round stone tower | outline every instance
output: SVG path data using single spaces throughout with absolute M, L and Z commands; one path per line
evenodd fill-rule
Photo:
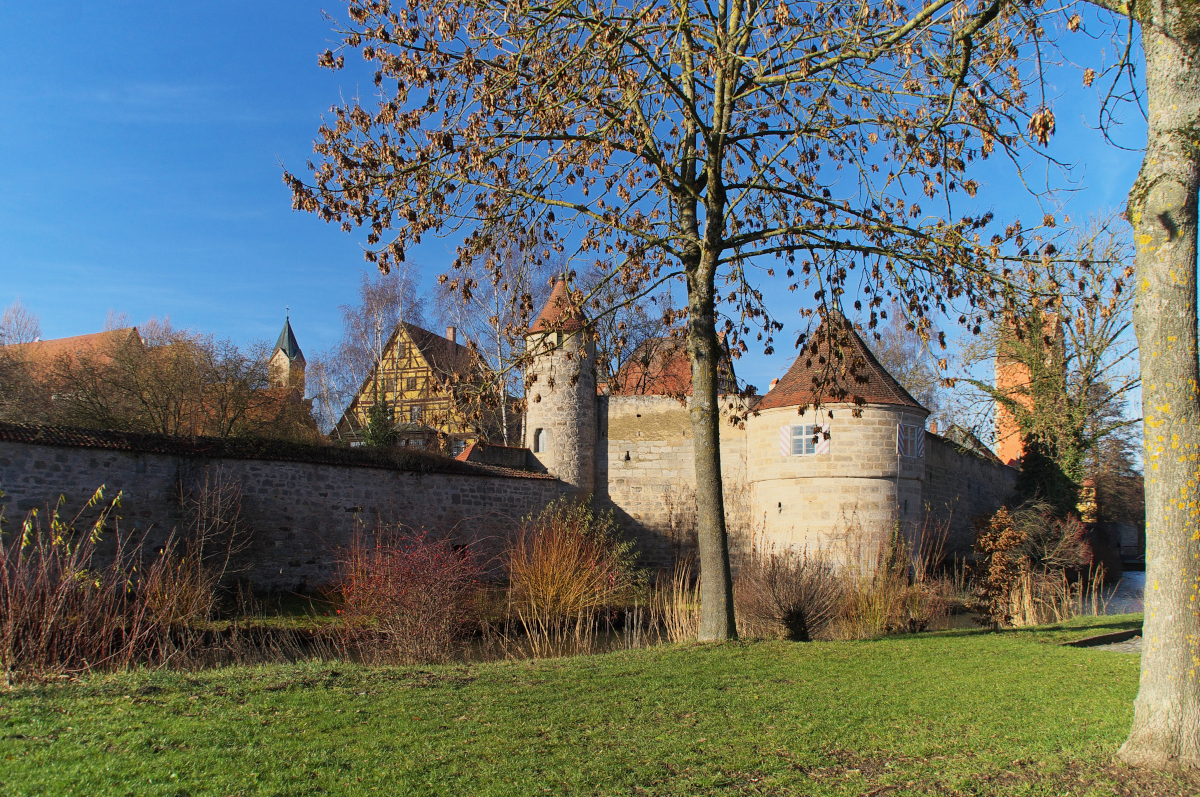
M 546 304 L 526 335 L 526 344 L 533 357 L 527 375 L 527 404 L 524 432 L 525 445 L 544 469 L 572 487 L 578 496 L 590 495 L 594 488 L 597 395 L 593 344 L 580 311 L 572 306 L 565 282 L 556 283 Z

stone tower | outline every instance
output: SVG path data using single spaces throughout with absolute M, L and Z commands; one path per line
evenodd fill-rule
M 287 318 L 269 362 L 269 380 L 272 388 L 295 387 L 303 397 L 305 390 L 305 372 L 306 362 L 290 325 L 290 317 Z
M 578 496 L 590 495 L 594 488 L 597 401 L 594 344 L 578 309 L 571 306 L 566 283 L 560 280 L 556 283 L 546 304 L 526 335 L 526 343 L 533 356 L 527 377 L 527 406 L 523 440 L 544 470 L 571 486 Z

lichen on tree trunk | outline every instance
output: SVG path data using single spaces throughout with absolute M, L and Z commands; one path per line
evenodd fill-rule
M 1141 676 L 1131 733 L 1118 754 L 1128 764 L 1164 769 L 1200 769 L 1200 370 L 1197 335 L 1197 192 L 1200 187 L 1200 14 L 1192 1 L 1137 6 L 1145 52 L 1149 118 L 1147 154 L 1129 200 L 1129 218 L 1135 232 L 1137 291 L 1134 319 L 1141 359 L 1146 497 L 1146 579 Z

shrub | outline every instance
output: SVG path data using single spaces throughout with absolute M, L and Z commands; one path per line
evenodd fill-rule
M 994 625 L 1032 625 L 1065 619 L 1081 611 L 1089 581 L 1102 579 L 1102 574 L 1091 572 L 1092 554 L 1085 526 L 1075 517 L 1058 518 L 1052 505 L 1042 502 L 1030 502 L 1011 509 L 1004 507 L 977 522 L 976 550 L 980 557 L 976 590 L 977 608 L 985 622 Z M 1073 581 L 1071 575 L 1086 570 L 1091 578 Z
M 352 542 L 346 559 L 341 564 L 340 583 L 342 624 L 337 628 L 344 642 L 368 661 L 412 663 L 446 661 L 465 634 L 472 617 L 480 569 L 466 549 L 457 549 L 446 541 L 433 540 L 423 533 L 406 533 L 399 528 L 380 527 L 369 541 L 360 535 Z
M 509 585 L 509 607 L 526 635 L 535 655 L 545 655 L 568 640 L 587 644 L 595 630 L 599 614 L 628 596 L 635 583 L 631 543 L 622 540 L 610 514 L 596 515 L 587 504 L 561 500 L 550 505 L 537 516 L 525 519 L 507 549 L 505 559 Z
M 922 631 L 949 613 L 948 595 L 954 592 L 953 580 L 941 573 L 948 525 L 929 522 L 906 537 L 897 526 L 884 533 L 871 533 L 852 518 L 844 527 L 834 548 L 817 552 L 764 546 L 759 540 L 752 540 L 735 580 L 734 591 L 740 633 L 749 636 L 771 636 L 801 641 L 816 639 L 864 639 L 892 633 L 912 633 Z
M 770 636 L 798 641 L 808 641 L 827 636 L 840 611 L 845 594 L 844 579 L 838 575 L 825 556 L 792 549 L 765 549 L 756 545 L 745 555 L 734 584 L 735 607 L 739 625 L 739 634 L 749 636 Z
M 0 533 L 0 658 L 8 684 L 17 680 L 101 669 L 120 669 L 138 664 L 161 665 L 189 658 L 199 637 L 192 632 L 197 621 L 207 618 L 213 607 L 212 585 L 201 570 L 177 555 L 174 535 L 146 562 L 141 546 L 132 546 L 113 528 L 115 550 L 107 567 L 93 567 L 108 521 L 119 504 L 120 495 L 105 503 L 102 486 L 74 518 L 64 519 L 62 499 L 43 514 L 33 510 L 25 517 L 18 536 Z M 98 514 L 82 531 L 75 527 L 90 510 Z

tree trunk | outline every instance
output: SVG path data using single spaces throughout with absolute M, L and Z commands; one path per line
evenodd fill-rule
M 1147 154 L 1129 200 L 1129 218 L 1135 233 L 1137 283 L 1134 322 L 1140 349 L 1144 437 L 1146 513 L 1146 585 L 1140 684 L 1132 729 L 1119 754 L 1128 764 L 1164 769 L 1200 769 L 1200 581 L 1200 369 L 1197 359 L 1197 196 L 1200 180 L 1200 13 L 1192 0 L 1138 7 L 1145 52 L 1149 117 Z
M 720 447 L 720 417 L 717 380 L 720 349 L 715 330 L 715 292 L 714 281 L 717 257 L 710 251 L 704 251 L 696 268 L 687 269 L 689 306 L 687 346 L 692 365 L 692 396 L 690 416 L 694 439 L 694 463 L 696 479 L 697 538 L 699 550 L 701 581 L 701 613 L 698 637 L 699 641 L 723 641 L 737 638 L 722 485 Z

